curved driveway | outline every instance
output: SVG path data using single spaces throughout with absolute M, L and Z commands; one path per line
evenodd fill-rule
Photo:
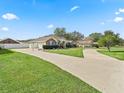
M 123 62 L 113 58 L 100 54 L 93 49 L 88 49 L 84 50 L 84 54 L 85 58 L 80 58 L 68 56 L 56 54 L 48 53 L 36 50 L 26 49 L 16 49 L 15 51 L 21 52 L 36 56 L 48 61 L 56 65 L 66 71 L 72 74 L 96 88 L 104 93 L 124 93 L 124 60 Z

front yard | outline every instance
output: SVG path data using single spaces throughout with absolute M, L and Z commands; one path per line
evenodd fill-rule
M 77 57 L 83 57 L 83 48 L 70 48 L 66 49 L 57 49 L 51 50 L 53 49 L 49 50 L 44 50 L 47 52 L 60 54 L 72 56 Z
M 120 60 L 124 60 L 124 47 L 113 47 L 112 49 L 111 47 L 111 52 L 110 52 L 105 48 L 103 48 L 97 51 L 99 52 L 106 55 L 116 58 Z
M 10 51 L 8 50 L 0 50 L 0 93 L 101 93 L 94 88 L 84 82 L 72 75 L 64 71 L 52 64 L 46 61 L 39 59 L 39 58 L 24 54 Z

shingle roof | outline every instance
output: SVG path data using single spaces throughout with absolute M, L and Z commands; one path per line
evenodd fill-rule
M 5 38 L 7 39 L 0 40 L 0 44 L 20 44 L 20 42 L 12 39 L 10 38 Z
M 78 42 L 78 43 L 83 44 L 92 44 L 93 43 L 93 39 L 88 37 L 84 38 L 83 40 L 79 41 Z
M 55 41 L 59 41 L 57 40 L 62 41 L 66 41 L 66 39 L 62 37 L 59 37 L 54 35 L 50 35 L 48 36 L 40 37 L 29 42 L 43 42 L 43 43 L 49 40 L 50 39 L 54 39 Z

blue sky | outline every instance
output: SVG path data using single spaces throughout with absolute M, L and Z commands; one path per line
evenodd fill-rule
M 66 27 L 68 32 L 70 32 L 76 30 L 80 32 L 86 36 L 93 32 L 102 32 L 102 33 L 106 30 L 112 30 L 116 32 L 121 34 L 121 37 L 124 37 L 124 0 L 0 0 L 0 39 L 6 38 L 11 37 L 9 38 L 20 39 L 25 39 L 34 38 L 50 34 L 52 34 L 54 29 L 57 27 Z

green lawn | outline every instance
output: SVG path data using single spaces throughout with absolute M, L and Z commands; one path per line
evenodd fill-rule
M 124 47 L 114 47 L 110 49 L 112 50 L 111 51 L 110 53 L 107 49 L 103 48 L 97 51 L 99 52 L 106 55 L 116 58 L 120 60 L 124 60 Z
M 66 55 L 77 57 L 83 57 L 83 48 L 69 48 L 67 49 L 55 49 L 51 50 L 53 49 L 49 50 L 44 50 L 51 53 L 54 53 Z
M 64 71 L 52 64 L 46 61 L 39 59 L 39 58 L 24 54 L 10 51 L 8 50 L 0 50 L 0 93 L 102 93 L 95 89 L 79 79 Z

